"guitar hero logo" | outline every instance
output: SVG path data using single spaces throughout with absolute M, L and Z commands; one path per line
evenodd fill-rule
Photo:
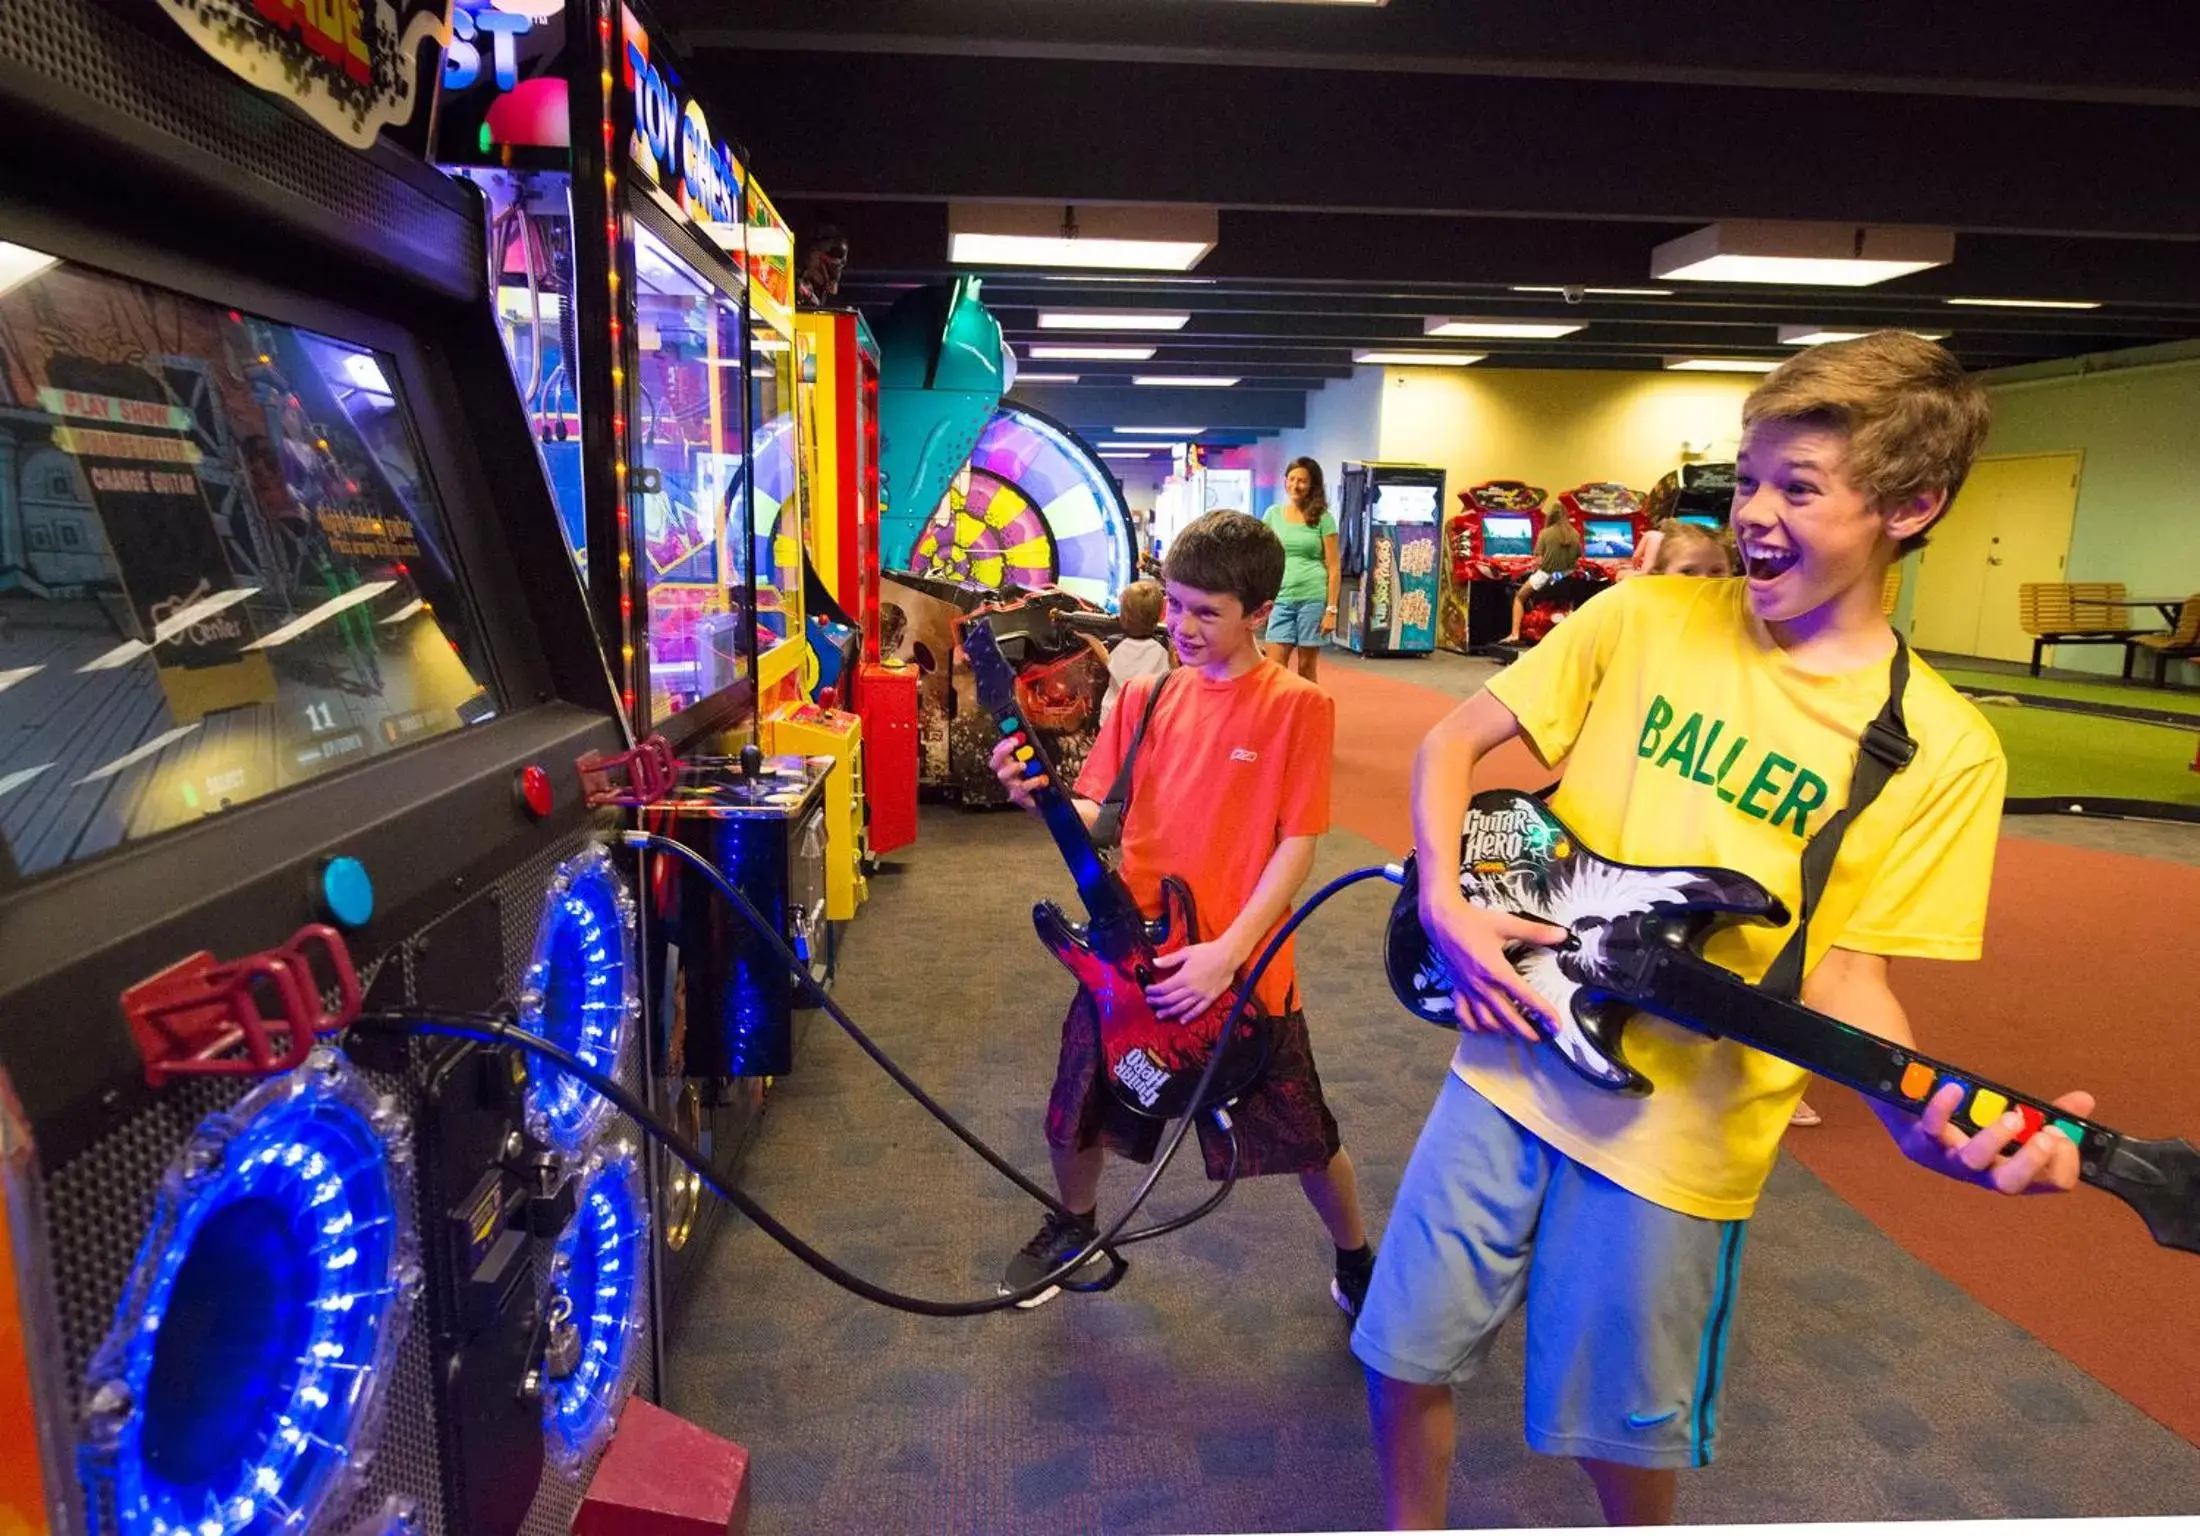
M 634 160 L 651 179 L 665 185 L 676 164 L 679 174 L 678 198 L 684 212 L 697 223 L 729 225 L 735 222 L 739 172 L 728 146 L 712 137 L 706 116 L 695 100 L 680 101 L 673 82 L 650 60 L 648 37 L 627 13 L 626 75 L 634 110 L 635 125 Z
M 1462 860 L 1463 865 L 1510 863 L 1520 860 L 1531 845 L 1540 848 L 1545 840 L 1541 820 L 1524 807 L 1491 812 L 1474 812 L 1470 817 L 1463 837 Z

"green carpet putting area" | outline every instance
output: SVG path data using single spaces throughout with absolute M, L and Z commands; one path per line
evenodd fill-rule
M 2172 727 L 2043 708 L 1982 704 L 1981 710 L 2001 738 L 2009 764 L 2008 796 L 2018 799 L 2041 797 L 2107 797 L 2158 801 L 2200 808 L 2200 773 L 2192 770 L 2200 726 Z
M 1935 664 L 1935 668 L 1950 684 L 1959 688 L 2001 692 L 2023 697 L 2027 695 L 2173 713 L 2188 716 L 2200 724 L 2200 696 L 2188 690 L 2158 688 L 2107 681 L 2095 683 L 2018 675 Z

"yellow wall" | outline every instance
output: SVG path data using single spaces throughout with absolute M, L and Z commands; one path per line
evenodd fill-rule
M 1461 489 L 1490 479 L 1522 479 L 1555 495 L 1586 481 L 1616 480 L 1644 492 L 1683 461 L 1684 443 L 1701 459 L 1731 460 L 1738 444 L 1741 402 L 1759 380 L 1750 375 L 1492 369 L 1386 368 L 1382 386 L 1379 455 L 1384 461 L 1438 464 L 1447 470 L 1447 512 Z

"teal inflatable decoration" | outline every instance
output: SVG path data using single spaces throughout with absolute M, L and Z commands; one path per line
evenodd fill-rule
M 913 291 L 897 301 L 876 329 L 880 352 L 881 562 L 886 569 L 906 569 L 931 513 L 940 506 L 951 481 L 966 463 L 1013 378 L 1013 357 L 1004 344 L 999 323 L 979 300 L 980 279 L 969 277 Z

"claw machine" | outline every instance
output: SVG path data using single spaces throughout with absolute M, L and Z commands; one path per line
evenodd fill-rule
M 442 169 L 479 189 L 494 310 L 542 470 L 558 504 L 561 536 L 631 743 L 658 736 L 693 767 L 679 788 L 695 805 L 638 812 L 654 826 L 701 836 L 717 823 L 702 808 L 739 800 L 759 847 L 782 846 L 785 858 L 727 858 L 723 870 L 796 946 L 808 942 L 808 891 L 823 885 L 828 839 L 812 766 L 798 757 L 743 777 L 730 768 L 775 705 L 799 700 L 805 633 L 802 548 L 807 489 L 798 387 L 792 235 L 723 132 L 730 124 L 692 90 L 664 36 L 634 0 L 453 0 L 431 152 Z M 762 965 L 724 965 L 723 946 L 747 938 L 723 896 L 694 874 L 661 860 L 645 866 L 641 905 L 649 1090 L 730 1177 L 756 1124 L 766 1081 L 728 1041 L 744 1029 L 787 1038 L 792 989 Z M 668 1167 L 656 1187 L 683 1194 L 656 1221 L 669 1312 L 717 1226 L 718 1204 Z

